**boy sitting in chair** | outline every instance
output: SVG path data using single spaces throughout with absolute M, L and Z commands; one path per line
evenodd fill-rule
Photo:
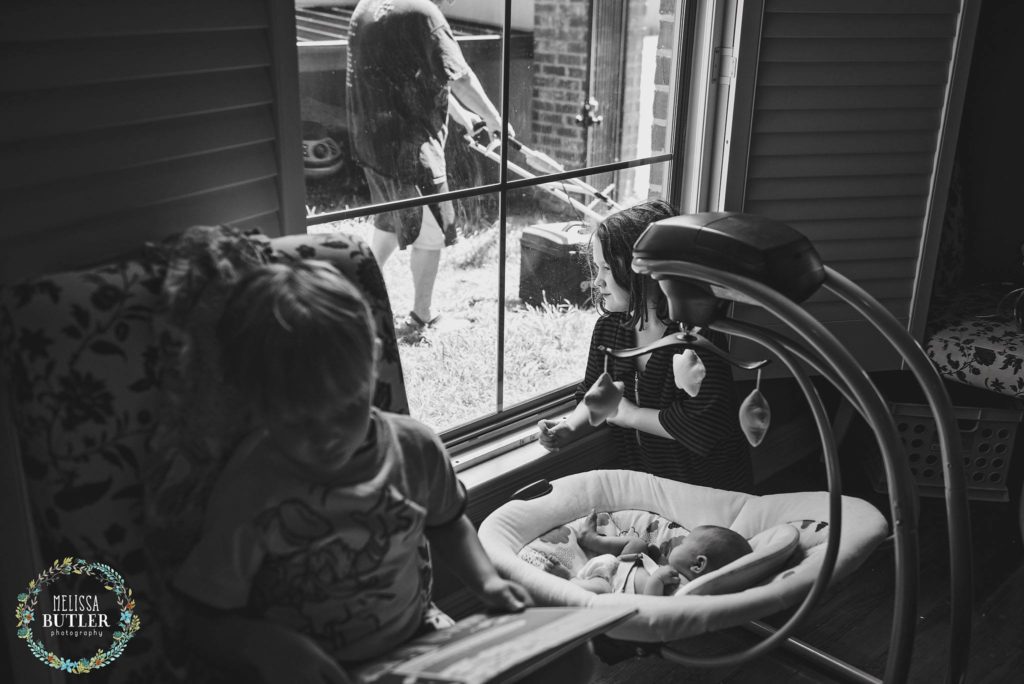
M 661 596 L 673 593 L 680 586 L 725 566 L 752 551 L 750 544 L 737 532 L 720 526 L 706 525 L 695 527 L 668 555 L 667 559 L 637 536 L 628 535 L 617 537 L 604 536 L 597 532 L 597 511 L 588 515 L 586 527 L 579 535 L 579 544 L 583 549 L 600 555 L 591 558 L 571 581 L 594 593 L 629 593 Z
M 369 308 L 360 291 L 327 262 L 304 261 L 258 268 L 239 281 L 228 300 L 217 331 L 222 351 L 225 380 L 250 400 L 259 427 L 240 444 L 217 481 L 207 505 L 202 537 L 175 576 L 174 585 L 190 605 L 196 646 L 217 663 L 253 674 L 251 681 L 348 684 L 352 669 L 441 624 L 431 603 L 432 556 L 447 558 L 455 575 L 489 607 L 503 611 L 520 611 L 531 602 L 522 586 L 499 577 L 464 512 L 467 498 L 440 439 L 428 428 L 410 417 L 383 412 L 372 406 L 380 344 Z M 578 648 L 570 671 L 587 678 L 588 651 Z M 563 672 L 558 681 L 573 680 Z

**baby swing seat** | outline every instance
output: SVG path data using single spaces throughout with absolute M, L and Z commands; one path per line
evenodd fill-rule
M 490 514 L 479 527 L 479 538 L 501 575 L 524 585 L 539 606 L 636 607 L 639 612 L 609 633 L 612 638 L 639 642 L 668 642 L 738 625 L 776 613 L 800 602 L 814 583 L 821 565 L 829 532 L 827 492 L 804 492 L 758 496 L 682 483 L 643 473 L 623 470 L 596 470 L 555 479 L 548 494 L 533 499 L 509 501 Z M 749 539 L 753 552 L 716 571 L 681 586 L 674 595 L 664 597 L 626 594 L 595 594 L 569 581 L 591 556 L 579 548 L 578 537 L 590 512 L 610 512 L 598 518 L 598 531 L 605 535 L 636 534 L 665 553 L 697 525 L 712 524 L 730 528 Z M 843 496 L 840 546 L 832 580 L 852 574 L 888 534 L 888 524 L 876 507 L 858 498 Z

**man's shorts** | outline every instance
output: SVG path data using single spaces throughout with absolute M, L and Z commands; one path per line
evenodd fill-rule
M 421 249 L 438 249 L 454 244 L 456 238 L 454 206 L 449 200 L 440 203 L 382 212 L 375 215 L 374 224 L 377 229 L 395 234 L 401 250 L 412 244 Z M 377 204 L 448 192 L 447 181 L 437 186 L 425 171 L 420 185 L 385 176 L 364 165 L 363 169 L 369 186 L 372 203 Z

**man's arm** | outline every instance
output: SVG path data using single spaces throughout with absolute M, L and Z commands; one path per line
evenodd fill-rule
M 477 77 L 472 69 L 468 69 L 460 78 L 453 80 L 450 84 L 452 92 L 462 104 L 483 118 L 489 131 L 501 133 L 504 137 L 505 133 L 500 113 L 484 91 Z M 509 137 L 515 137 L 515 132 L 509 124 L 507 133 Z
M 448 110 L 450 118 L 464 128 L 468 133 L 473 134 L 477 121 L 482 121 L 481 118 L 461 105 L 455 97 L 451 96 L 448 99 Z

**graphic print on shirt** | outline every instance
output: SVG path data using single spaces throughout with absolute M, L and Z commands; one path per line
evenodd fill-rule
M 405 496 L 394 485 L 387 485 L 366 509 L 343 512 L 344 525 L 327 517 L 328 495 L 288 499 L 258 515 L 255 522 L 265 541 L 268 555 L 253 583 L 252 604 L 256 610 L 314 636 L 328 649 L 336 650 L 381 629 L 387 616 L 382 615 L 381 605 L 394 603 L 397 595 L 412 582 L 418 585 L 413 591 L 424 604 L 430 590 L 430 562 L 426 539 L 422 534 L 426 510 Z M 416 568 L 411 575 L 398 576 L 410 555 Z

